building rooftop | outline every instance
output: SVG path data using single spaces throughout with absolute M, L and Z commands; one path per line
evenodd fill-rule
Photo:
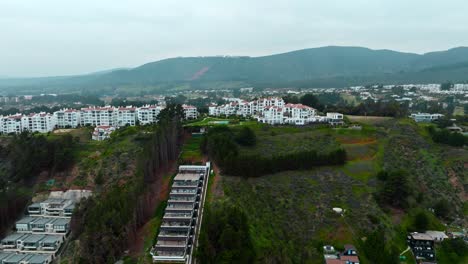
M 68 218 L 57 218 L 54 222 L 53 224 L 56 225 L 65 225 L 70 223 L 70 219 Z
M 19 239 L 24 238 L 30 235 L 26 234 L 16 233 L 14 233 L 12 234 L 11 234 L 4 238 L 2 241 L 15 241 Z
M 430 235 L 423 233 L 417 233 L 415 232 L 410 234 L 413 239 L 418 240 L 422 240 L 433 241 L 433 239 Z
M 429 231 L 431 230 L 425 232 L 425 234 L 426 234 L 433 238 L 448 238 L 448 237 L 444 232 L 440 231 Z
M 5 259 L 6 259 L 12 255 L 14 254 L 10 253 L 6 253 L 0 252 L 0 263 L 2 263 L 1 261 Z
M 198 181 L 200 179 L 201 175 L 198 173 L 180 173 L 175 176 L 174 181 Z
M 43 217 L 45 218 L 36 218 L 34 222 L 32 223 L 35 224 L 40 224 L 45 225 L 45 224 L 53 222 L 56 219 L 54 218 L 49 218 Z
M 54 198 L 50 198 L 46 199 L 47 200 L 41 202 L 41 204 L 44 203 L 50 203 L 48 204 L 53 203 L 63 204 L 65 203 L 69 200 L 66 199 Z
M 25 254 L 11 254 L 9 257 L 3 260 L 3 263 L 18 263 L 23 260 L 26 259 L 27 255 Z
M 41 264 L 45 262 L 46 260 L 50 258 L 50 256 L 49 255 L 37 254 L 28 254 L 29 259 L 28 260 L 28 264 Z
M 32 234 L 30 235 L 29 235 L 23 239 L 24 242 L 29 243 L 36 243 L 40 241 L 45 238 L 45 235 Z
M 62 237 L 61 236 L 47 235 L 46 235 L 42 241 L 42 242 L 47 243 L 54 243 L 62 240 Z
M 28 217 L 24 217 L 16 222 L 16 224 L 28 224 L 32 222 L 37 219 L 39 218 L 35 217 L 27 216 Z

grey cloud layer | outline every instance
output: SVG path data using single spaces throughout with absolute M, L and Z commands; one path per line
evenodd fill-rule
M 466 24 L 467 1 L 375 0 L 282 1 L 278 0 L 203 0 L 199 1 L 139 0 L 98 0 L 65 1 L 61 0 L 6 0 L 0 2 L 0 75 L 19 76 L 37 76 L 74 74 L 124 66 L 134 66 L 147 62 L 176 56 L 221 55 L 249 55 L 256 56 L 304 48 L 328 45 L 349 45 L 417 52 L 439 50 L 468 44 L 468 28 Z

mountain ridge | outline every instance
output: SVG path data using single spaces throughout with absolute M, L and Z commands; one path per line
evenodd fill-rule
M 312 85 L 320 80 L 325 86 L 330 85 L 346 86 L 348 84 L 356 84 L 351 80 L 358 80 L 364 84 L 371 82 L 391 82 L 393 77 L 396 82 L 416 81 L 425 82 L 444 81 L 448 80 L 457 81 L 466 81 L 468 77 L 468 69 L 464 66 L 468 61 L 468 47 L 461 46 L 443 51 L 429 52 L 422 54 L 395 51 L 386 49 L 375 50 L 363 47 L 349 46 L 327 46 L 323 47 L 303 49 L 270 55 L 254 57 L 246 56 L 214 56 L 192 57 L 175 57 L 146 63 L 133 68 L 117 68 L 113 70 L 73 76 L 18 79 L 0 79 L 0 88 L 25 87 L 38 87 L 49 86 L 57 88 L 61 87 L 66 89 L 97 88 L 105 86 L 115 87 L 122 86 L 143 86 L 177 82 L 190 83 L 236 82 L 251 85 L 260 84 L 270 84 L 303 82 Z M 433 72 L 434 76 L 424 74 L 429 69 Z

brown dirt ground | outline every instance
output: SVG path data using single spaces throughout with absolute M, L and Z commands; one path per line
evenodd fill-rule
M 153 234 L 148 234 L 149 230 L 148 226 L 149 222 L 148 220 L 144 225 L 137 229 L 135 239 L 129 243 L 130 247 L 129 248 L 129 255 L 133 257 L 137 257 L 142 255 L 144 250 L 144 242 L 146 237 L 147 237 Z M 163 179 L 161 191 L 160 191 L 159 195 L 154 195 L 151 200 L 150 205 L 155 210 L 160 202 L 165 200 L 168 198 L 170 187 L 169 185 L 171 178 L 170 176 L 165 176 Z M 172 162 L 169 167 L 170 167 L 166 175 L 172 175 L 176 170 L 176 162 Z
M 459 193 L 458 195 L 462 201 L 467 201 L 468 199 L 468 194 L 465 192 L 463 184 L 460 181 L 456 174 L 453 170 L 449 169 L 448 172 L 449 182 L 453 187 L 455 189 L 459 191 Z M 466 163 L 465 166 L 466 168 Z
M 210 201 L 212 201 L 216 196 L 216 198 L 220 198 L 224 197 L 224 193 L 221 182 L 222 180 L 222 176 L 220 173 L 219 167 L 216 164 L 212 163 L 213 166 L 212 166 L 215 173 L 215 175 L 213 179 L 213 183 L 212 183 L 210 191 L 211 191 L 213 195 L 210 197 Z
M 360 116 L 346 115 L 346 116 L 350 121 L 354 122 L 358 122 L 372 124 L 376 124 L 392 119 L 392 117 L 388 117 L 372 116 Z

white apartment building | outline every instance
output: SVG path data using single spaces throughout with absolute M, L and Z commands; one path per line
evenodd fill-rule
M 267 107 L 272 106 L 283 108 L 285 104 L 283 98 L 273 97 L 263 98 L 253 101 L 249 102 L 236 98 L 231 98 L 230 103 L 218 106 L 214 105 L 209 107 L 209 115 L 216 116 L 228 116 L 232 115 L 245 116 L 243 117 L 259 114 Z
M 209 115 L 218 116 L 220 116 L 241 115 L 241 111 L 242 112 L 240 107 L 241 103 L 235 102 L 230 102 L 232 103 L 222 105 L 220 106 L 209 106 Z
M 53 113 L 55 117 L 56 121 L 56 124 L 58 128 L 75 128 L 79 126 L 81 122 L 81 114 L 79 110 L 73 109 L 63 109 Z
M 56 119 L 54 115 L 43 112 L 39 113 L 33 113 L 29 115 L 21 117 L 21 122 L 22 130 L 25 131 L 44 133 L 50 132 L 51 130 L 52 132 L 56 125 Z
M 81 108 L 81 125 L 102 126 L 114 126 L 117 124 L 118 116 L 118 112 L 116 108 L 109 106 L 104 107 L 97 107 Z
M 311 122 L 315 121 L 316 111 L 317 110 L 313 108 L 302 104 L 286 104 L 284 110 L 285 108 L 285 123 L 297 125 L 304 125 Z
M 118 127 L 129 126 L 135 126 L 136 124 L 137 116 L 136 112 L 136 108 L 131 106 L 126 106 L 128 107 L 120 107 L 118 108 L 117 117 L 117 122 L 116 126 Z
M 259 122 L 273 125 L 280 124 L 305 125 L 310 123 L 319 122 L 328 122 L 332 124 L 339 124 L 343 123 L 343 114 L 337 113 L 328 113 L 327 116 L 319 116 L 316 109 L 302 104 L 286 104 L 282 98 L 276 97 L 268 97 L 248 102 L 241 100 L 231 100 L 232 102 L 219 106 L 213 105 L 209 106 L 209 115 L 214 116 L 219 116 L 223 115 L 227 116 L 231 115 L 244 116 L 251 116 Z
M 14 114 L 16 115 L 2 116 L 0 118 L 0 131 L 5 134 L 14 133 L 16 134 L 21 133 L 22 129 L 22 124 L 21 120 L 22 116 L 21 114 Z
M 198 112 L 196 107 L 194 106 L 183 104 L 182 106 L 184 113 L 185 119 L 196 119 L 198 116 Z
M 164 107 L 153 105 L 146 105 L 139 108 L 137 108 L 137 118 L 139 122 L 139 123 L 143 125 L 156 123 L 158 120 L 158 116 L 161 111 Z
M 284 109 L 277 106 L 267 106 L 262 109 L 262 112 L 257 115 L 255 115 L 255 119 L 256 118 L 258 122 L 273 125 L 280 124 L 284 124 L 285 117 L 284 114 L 285 114 Z

